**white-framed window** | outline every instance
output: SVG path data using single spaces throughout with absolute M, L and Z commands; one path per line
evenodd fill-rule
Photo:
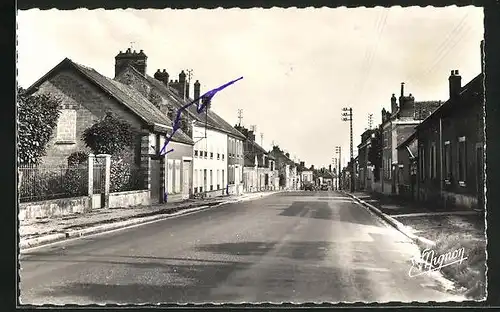
M 168 165 L 167 174 L 167 186 L 168 194 L 172 194 L 174 189 L 173 187 L 174 185 L 173 177 L 174 167 L 174 160 L 172 159 L 168 159 L 167 161 Z
M 76 143 L 76 127 L 77 113 L 75 109 L 61 109 L 59 117 L 57 122 L 56 131 L 56 141 L 59 142 L 72 143 Z
M 213 189 L 213 170 L 210 170 L 210 191 L 214 190 Z
M 221 187 L 221 182 L 220 169 L 217 169 L 216 173 L 217 181 L 217 189 L 218 191 Z
M 198 169 L 194 169 L 193 178 L 193 184 L 196 189 L 198 186 Z
M 181 161 L 179 160 L 175 160 L 175 185 L 174 183 L 175 188 L 174 189 L 175 193 L 180 193 L 181 183 Z
M 465 136 L 459 137 L 457 150 L 458 154 L 457 160 L 458 160 L 457 166 L 458 172 L 458 177 L 459 183 L 461 186 L 465 186 L 467 175 L 467 161 L 466 140 Z

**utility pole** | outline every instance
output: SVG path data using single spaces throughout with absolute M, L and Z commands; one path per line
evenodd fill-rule
M 241 122 L 243 117 L 242 114 L 243 114 L 243 110 L 242 109 L 238 109 L 238 116 L 239 122 L 239 126 L 241 126 Z
M 341 179 L 341 146 L 336 146 L 335 148 L 336 154 L 339 154 L 338 160 L 339 158 L 338 168 L 339 168 L 337 180 L 338 180 L 338 189 L 341 190 L 342 190 Z
M 371 112 L 368 116 L 368 129 L 370 130 L 372 129 L 373 121 L 373 115 Z
M 186 69 L 187 78 L 187 82 L 185 79 L 184 83 L 184 87 L 183 98 L 185 102 L 186 100 L 186 93 L 187 85 L 190 85 L 191 77 L 192 79 L 193 70 L 191 69 Z
M 260 132 L 261 142 L 261 148 L 263 145 L 263 135 L 265 134 L 261 133 Z
M 353 152 L 353 132 L 352 123 L 353 119 L 352 108 L 350 107 L 346 107 L 342 108 L 343 113 L 342 114 L 342 120 L 344 121 L 348 121 L 350 124 L 350 170 L 351 176 L 350 183 L 351 181 L 350 191 L 354 193 L 355 187 L 355 176 Z

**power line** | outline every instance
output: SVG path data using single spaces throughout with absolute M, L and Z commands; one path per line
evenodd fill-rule
M 416 78 L 416 74 L 412 75 L 409 80 L 417 84 L 421 83 L 423 78 L 427 76 L 434 71 L 438 64 L 448 55 L 451 50 L 460 40 L 456 41 L 451 47 L 450 45 L 456 37 L 463 37 L 464 34 L 460 34 L 464 31 L 464 26 L 468 33 L 468 29 L 466 21 L 469 14 L 470 13 L 466 13 L 452 31 L 450 31 L 446 37 L 437 48 L 434 54 L 435 56 L 429 67 L 420 74 L 420 78 Z

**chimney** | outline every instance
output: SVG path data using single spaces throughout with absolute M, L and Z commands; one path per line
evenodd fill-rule
M 163 78 L 162 80 L 164 84 L 168 87 L 169 83 L 169 76 L 168 71 L 167 73 L 165 69 L 163 69 L 162 74 Z
M 331 172 L 332 171 L 332 167 L 330 163 L 329 168 L 329 172 Z
M 300 162 L 301 167 L 305 168 L 305 162 L 303 161 Z
M 401 82 L 401 95 L 399 96 L 403 97 L 404 95 L 404 82 Z
M 398 107 L 396 98 L 394 93 L 393 92 L 391 99 L 391 113 L 395 113 L 397 111 Z
M 194 94 L 193 96 L 195 100 L 199 98 L 200 96 L 200 84 L 198 80 L 196 80 L 196 82 L 194 84 Z
M 252 141 L 253 143 L 255 140 L 255 135 L 253 130 L 248 130 L 247 132 L 247 136 L 248 140 Z
M 131 65 L 143 75 L 146 76 L 147 62 L 147 57 L 141 49 L 139 53 L 135 51 L 132 52 L 129 47 L 125 52 L 120 51 L 115 57 L 115 77 L 117 77 L 127 66 Z
M 458 70 L 452 70 L 449 79 L 449 85 L 450 99 L 454 99 L 458 97 L 460 93 L 461 87 L 461 77 Z
M 481 73 L 484 73 L 484 40 L 482 40 L 480 45 L 481 61 Z
M 183 69 L 179 75 L 179 86 L 180 90 L 179 90 L 182 95 L 184 91 L 185 93 L 186 98 L 189 98 L 189 84 L 186 80 L 186 75 Z

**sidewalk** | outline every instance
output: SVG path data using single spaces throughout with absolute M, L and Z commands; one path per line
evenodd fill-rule
M 416 242 L 422 250 L 430 249 L 435 252 L 436 257 L 464 248 L 468 258 L 463 263 L 442 267 L 441 272 L 447 277 L 454 281 L 459 288 L 463 289 L 466 295 L 474 299 L 480 299 L 485 295 L 486 243 L 484 213 L 471 210 L 466 210 L 454 208 L 446 210 L 439 207 L 434 207 L 378 194 L 372 194 L 360 192 L 346 194 L 382 218 L 391 225 Z
M 217 205 L 250 200 L 264 196 L 268 196 L 278 192 L 266 191 L 268 192 L 258 192 L 239 195 L 233 195 L 202 199 L 192 199 L 181 202 L 124 208 L 97 209 L 91 212 L 83 214 L 77 214 L 53 218 L 49 218 L 19 221 L 19 229 L 20 249 L 30 248 L 53 242 L 70 238 L 93 234 L 161 219 L 170 216 L 208 208 Z

